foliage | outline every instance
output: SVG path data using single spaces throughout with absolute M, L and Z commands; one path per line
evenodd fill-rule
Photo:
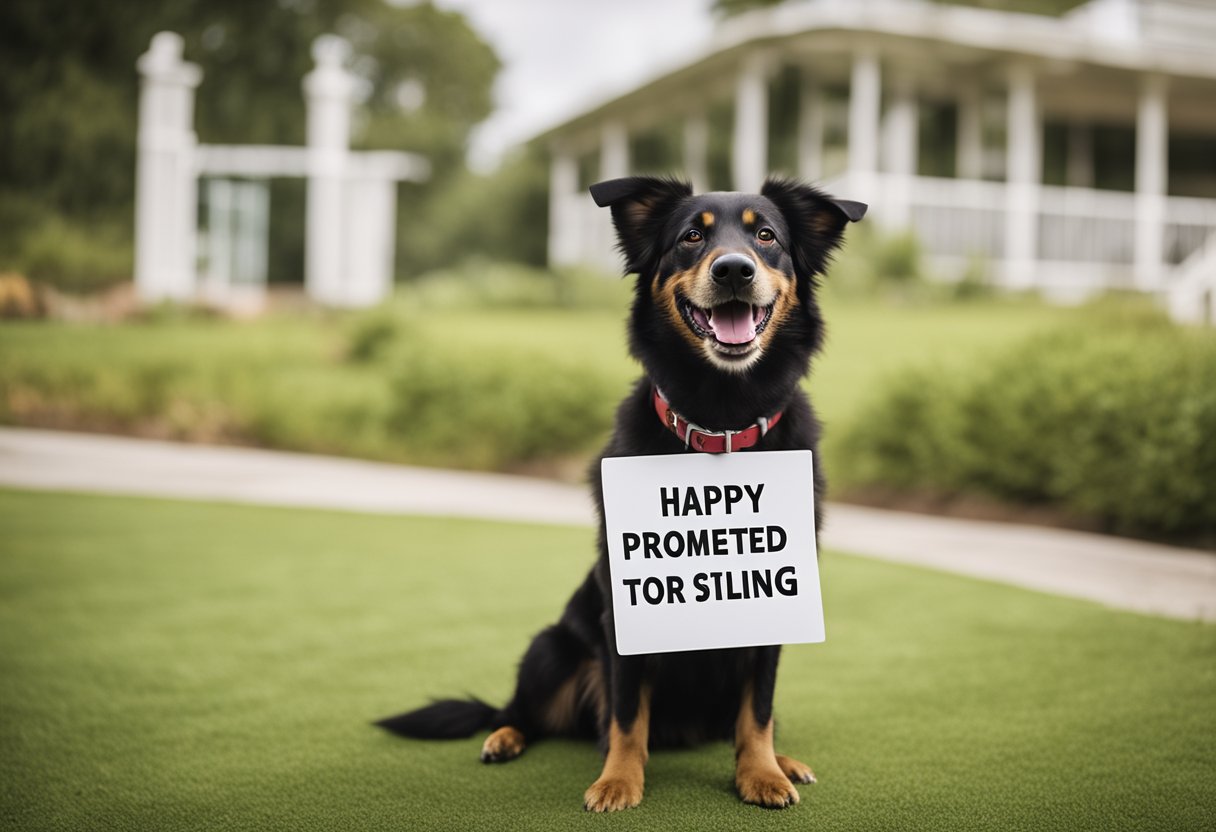
M 782 4 L 789 0 L 713 0 L 712 9 L 718 16 L 731 16 L 758 8 L 766 8 Z
M 922 249 L 916 237 L 912 233 L 890 234 L 865 225 L 848 229 L 848 241 L 837 254 L 825 283 L 831 291 L 850 296 L 870 296 L 896 292 L 905 297 L 914 291 L 934 294 L 937 290 L 925 281 Z
M 586 457 L 603 440 L 603 427 L 638 370 L 626 353 L 624 322 L 631 289 L 630 281 L 576 272 L 554 274 L 485 263 L 400 286 L 393 301 L 377 309 L 348 314 L 282 313 L 249 323 L 202 317 L 172 308 L 157 309 L 137 323 L 109 326 L 13 322 L 0 327 L 0 423 L 104 431 L 204 442 L 242 443 L 397 461 L 470 466 L 515 467 L 572 453 Z M 838 441 L 882 376 L 932 359 L 953 367 L 1068 315 L 1063 311 L 1030 304 L 981 300 L 965 306 L 945 304 L 883 305 L 832 296 L 825 298 L 829 343 L 807 386 L 826 426 L 824 456 L 832 482 L 843 481 L 851 471 L 839 461 Z M 528 429 L 519 415 L 487 429 L 489 414 L 478 404 L 448 408 L 450 437 L 492 430 L 507 452 L 491 456 L 454 438 L 415 444 L 406 403 L 422 402 L 432 424 L 440 418 L 439 396 L 462 402 L 477 395 L 514 397 L 516 393 L 489 393 L 516 382 L 536 412 L 548 406 L 545 397 L 556 397 L 556 415 L 568 418 L 552 448 L 524 438 L 503 437 L 503 429 Z M 582 445 L 565 431 L 584 419 Z M 573 379 L 570 394 L 549 386 Z M 413 361 L 421 366 L 416 382 L 407 378 Z M 543 370 L 553 380 L 533 378 Z
M 496 470 L 517 462 L 593 452 L 607 434 L 616 405 L 626 389 L 608 375 L 590 371 L 579 357 L 547 349 L 525 351 L 517 349 L 495 355 L 478 352 L 440 352 L 408 338 L 402 348 L 392 356 L 391 365 L 396 368 L 391 384 L 392 400 L 387 417 L 388 430 L 408 446 L 411 458 L 427 464 L 445 464 Z
M 854 482 L 959 493 L 978 493 L 1022 503 L 1049 503 L 1102 521 L 1109 530 L 1125 533 L 1208 535 L 1216 532 L 1216 390 L 1216 341 L 1210 333 L 1176 329 L 1158 318 L 1106 308 L 1091 326 L 1073 327 L 1036 336 L 976 371 L 959 375 L 925 369 L 890 380 L 881 394 L 856 420 L 843 448 Z
M 46 0 L 14 0 L 0 5 L 0 149 L 0 269 L 32 270 L 36 264 L 50 280 L 76 289 L 107 280 L 107 273 L 82 277 L 74 251 L 95 252 L 105 264 L 131 259 L 137 88 L 135 63 L 155 32 L 168 29 L 184 35 L 186 57 L 202 65 L 205 80 L 197 91 L 196 122 L 200 141 L 300 145 L 304 139 L 304 105 L 299 81 L 312 66 L 311 43 L 321 33 L 338 32 L 353 41 L 359 55 L 352 68 L 369 80 L 372 94 L 356 126 L 355 145 L 422 152 L 433 162 L 434 180 L 409 191 L 411 206 L 425 205 L 461 167 L 467 134 L 492 109 L 491 86 L 499 61 L 459 14 L 428 3 L 397 5 L 374 0 L 289 0 L 251 3 L 240 0 L 186 0 L 169 4 L 140 0 L 115 4 Z M 275 190 L 271 263 L 299 263 L 303 191 L 299 187 Z M 34 243 L 41 260 L 28 252 L 31 237 L 65 237 L 70 241 L 62 261 L 53 260 L 57 249 Z M 420 83 L 426 91 L 425 100 L 404 108 L 400 90 Z M 401 228 L 406 239 L 420 226 L 417 211 L 401 211 Z M 106 230 L 98 236 L 92 231 L 99 222 Z
M 461 266 L 432 272 L 410 285 L 404 286 L 389 307 L 440 310 L 479 309 L 504 311 L 542 308 L 601 310 L 615 308 L 624 310 L 632 293 L 630 283 L 587 268 L 574 266 L 552 270 L 540 270 L 514 264 L 475 259 L 465 261 Z
M 130 279 L 133 265 L 130 243 L 120 222 L 74 223 L 57 214 L 51 213 L 19 240 L 15 258 L 23 273 L 33 280 L 70 292 L 87 292 L 109 286 Z
M 547 259 L 548 225 L 548 169 L 546 160 L 535 147 L 508 156 L 494 173 L 482 174 L 463 169 L 452 176 L 442 188 L 433 189 L 427 202 L 416 204 L 409 200 L 402 208 L 402 232 L 398 237 L 398 271 L 411 278 L 458 263 L 469 257 L 542 267 Z
M 1060 15 L 1086 1 L 1084 0 L 933 0 L 945 4 L 975 6 L 990 9 L 1052 15 Z M 721 16 L 731 16 L 758 8 L 769 7 L 789 2 L 800 2 L 800 0 L 714 0 L 712 7 L 715 13 Z

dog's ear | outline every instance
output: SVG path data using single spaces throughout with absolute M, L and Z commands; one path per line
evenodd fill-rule
M 790 229 L 791 238 L 789 250 L 799 276 L 811 277 L 822 272 L 832 251 L 840 245 L 846 223 L 859 221 L 866 214 L 867 206 L 859 202 L 835 199 L 813 187 L 793 180 L 783 179 L 768 179 L 761 188 L 761 195 L 772 201 L 782 213 Z
M 692 188 L 688 183 L 673 179 L 646 177 L 629 177 L 601 182 L 590 187 L 590 192 L 596 204 L 601 207 L 610 207 L 620 247 L 625 259 L 625 273 L 644 272 L 660 253 L 662 225 L 680 201 L 692 195 Z

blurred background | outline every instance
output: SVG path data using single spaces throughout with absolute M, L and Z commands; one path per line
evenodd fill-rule
M 635 173 L 680 174 L 702 189 L 755 189 L 769 172 L 798 176 L 872 207 L 823 284 L 830 340 L 807 385 L 826 423 L 825 459 L 835 498 L 888 506 L 1055 524 L 1212 546 L 1216 536 L 1216 101 L 1216 3 L 1208 0 L 787 0 L 644 2 L 293 0 L 96 4 L 50 0 L 10 0 L 0 11 L 0 420 L 7 424 L 267 447 L 580 480 L 637 368 L 626 354 L 622 324 L 631 286 L 619 278 L 608 216 L 585 195 L 590 182 Z

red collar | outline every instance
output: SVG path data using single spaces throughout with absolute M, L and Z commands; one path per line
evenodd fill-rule
M 762 417 L 755 423 L 743 430 L 709 431 L 691 422 L 676 412 L 669 404 L 656 386 L 652 388 L 654 407 L 662 423 L 691 449 L 709 453 L 729 453 L 753 447 L 782 418 L 783 410 L 768 418 Z

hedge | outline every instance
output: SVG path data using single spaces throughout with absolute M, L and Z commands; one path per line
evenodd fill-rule
M 1182 330 L 1158 319 L 1111 318 L 1105 327 L 1087 326 L 1037 335 L 988 364 L 958 377 L 925 369 L 891 380 L 880 398 L 864 409 L 843 442 L 842 453 L 851 483 L 953 494 L 980 494 L 1025 504 L 1047 504 L 1099 520 L 1108 531 L 1131 534 L 1209 536 L 1216 532 L 1216 338 L 1208 331 Z

